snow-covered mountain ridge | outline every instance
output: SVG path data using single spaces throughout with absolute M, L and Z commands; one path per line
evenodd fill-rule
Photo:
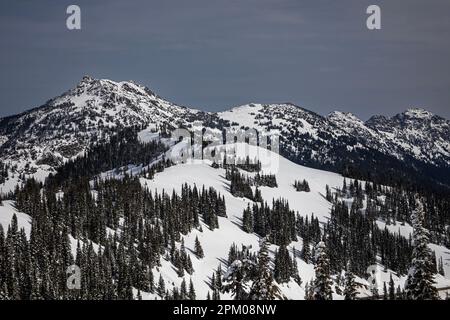
M 434 180 L 434 184 L 442 184 L 449 185 L 450 179 L 442 179 L 442 172 L 448 172 L 450 165 L 450 121 L 421 109 L 410 109 L 391 118 L 383 116 L 374 116 L 365 122 L 359 119 L 354 114 L 335 111 L 325 117 L 292 104 L 250 104 L 234 108 L 228 111 L 218 113 L 220 117 L 237 126 L 242 126 L 269 129 L 277 129 L 281 132 L 280 143 L 280 148 L 283 155 L 298 163 L 319 168 L 346 173 L 351 172 L 355 167 L 359 171 L 370 171 L 387 174 L 388 170 L 392 170 L 389 175 L 400 171 L 405 177 L 420 176 L 424 180 Z
M 57 167 L 65 161 L 83 153 L 89 145 L 106 138 L 115 132 L 127 127 L 139 126 L 170 124 L 174 125 L 182 124 L 199 111 L 173 104 L 159 97 L 147 88 L 131 82 L 115 82 L 108 80 L 100 80 L 85 76 L 76 87 L 55 98 L 50 100 L 42 106 L 18 115 L 0 119 L 0 138 L 2 153 L 2 160 L 15 162 L 23 166 L 27 166 L 30 172 L 35 168 L 43 167 L 49 169 Z
M 237 107 L 218 114 L 222 118 L 238 124 L 250 127 L 279 127 L 284 134 L 307 135 L 311 139 L 324 142 L 341 138 L 355 139 L 354 143 L 348 146 L 363 149 L 372 148 L 385 154 L 392 155 L 401 160 L 411 157 L 429 164 L 448 167 L 450 163 L 450 121 L 422 109 L 413 108 L 389 118 L 382 116 L 373 116 L 366 123 L 350 113 L 337 111 L 330 113 L 327 117 L 323 117 L 310 111 L 291 104 L 251 104 Z
M 158 96 L 148 88 L 130 81 L 118 82 L 85 76 L 74 88 L 38 107 L 21 114 L 0 119 L 0 160 L 17 167 L 14 172 L 20 174 L 31 174 L 43 177 L 64 162 L 85 152 L 91 144 L 107 139 L 112 134 L 124 128 L 138 126 L 156 131 L 162 128 L 191 127 L 194 121 L 201 121 L 204 127 L 212 126 L 222 129 L 227 126 L 250 127 L 267 130 L 276 129 L 280 131 L 280 150 L 285 157 L 300 164 L 347 174 L 356 169 L 360 172 L 373 171 L 388 177 L 399 170 L 406 177 L 420 176 L 420 180 L 426 180 L 437 185 L 450 185 L 450 178 L 444 174 L 450 168 L 450 121 L 420 109 L 410 109 L 391 118 L 375 116 L 365 122 L 350 113 L 334 112 L 325 117 L 289 103 L 277 104 L 249 104 L 218 113 L 203 112 L 174 104 Z M 5 186 L 2 190 L 11 190 L 17 179 Z
M 425 110 L 416 108 L 412 108 L 405 111 L 390 118 L 383 116 L 373 116 L 368 121 L 363 122 L 353 115 L 348 113 L 336 112 L 331 113 L 328 117 L 330 121 L 349 133 L 367 139 L 370 145 L 386 153 L 390 152 L 402 160 L 409 156 L 428 163 L 438 165 L 448 166 L 450 159 L 450 143 L 449 139 L 450 131 L 450 122 Z

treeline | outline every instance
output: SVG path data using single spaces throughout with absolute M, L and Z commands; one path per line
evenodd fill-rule
M 282 200 L 274 201 L 272 207 L 265 204 L 256 203 L 244 209 L 242 217 L 242 227 L 244 231 L 266 237 L 272 243 L 283 246 L 289 245 L 291 241 L 295 241 L 297 235 L 302 237 L 303 245 L 300 251 L 300 258 L 309 263 L 317 263 L 315 247 L 322 240 L 328 252 L 328 266 L 331 274 L 338 274 L 343 270 L 347 270 L 352 273 L 362 277 L 366 276 L 367 267 L 376 263 L 379 256 L 383 265 L 401 275 L 407 274 L 412 259 L 413 249 L 411 237 L 378 228 L 377 219 L 389 224 L 398 223 L 399 227 L 406 222 L 412 223 L 411 214 L 417 209 L 416 204 L 417 195 L 370 183 L 362 183 L 356 180 L 350 181 L 344 180 L 342 188 L 333 193 L 327 185 L 326 196 L 333 204 L 329 220 L 321 227 L 317 218 L 302 217 L 297 214 L 296 219 L 287 202 Z M 424 225 L 429 227 L 431 241 L 446 245 L 448 241 L 446 234 L 449 229 L 444 227 L 446 219 L 436 217 L 436 212 L 441 212 L 437 205 L 424 211 Z M 434 273 L 444 273 L 441 261 L 436 262 L 435 253 L 432 265 Z M 427 198 L 421 198 L 425 208 L 428 203 L 437 203 Z M 289 266 L 284 268 L 289 271 Z M 431 226 L 435 226 L 435 232 Z
M 341 202 L 333 207 L 330 220 L 325 227 L 326 238 L 325 242 L 330 252 L 330 267 L 333 272 L 338 272 L 349 267 L 351 272 L 363 277 L 366 273 L 367 267 L 376 263 L 376 257 L 379 255 L 384 266 L 402 275 L 406 274 L 411 260 L 412 245 L 410 240 L 399 234 L 391 233 L 386 229 L 380 230 L 374 219 L 360 210 L 354 204 L 349 210 L 346 204 Z
M 273 174 L 262 174 L 258 173 L 254 176 L 253 180 L 253 184 L 258 187 L 264 186 L 268 187 L 275 188 L 279 185 L 277 185 L 276 176 Z
M 0 292 L 4 298 L 19 299 L 130 299 L 137 297 L 132 290 L 158 293 L 159 284 L 155 286 L 152 269 L 160 265 L 161 258 L 170 260 L 180 276 L 193 273 L 192 261 L 184 248 L 182 237 L 194 228 L 201 229 L 200 220 L 204 221 L 210 229 L 218 228 L 218 216 L 226 216 L 225 199 L 214 190 L 183 185 L 180 194 L 153 193 L 142 187 L 138 178 L 125 176 L 122 180 L 96 180 L 91 184 L 85 178 L 67 185 L 61 190 L 48 189 L 31 179 L 16 193 L 17 209 L 32 216 L 31 234 L 28 240 L 23 230 L 18 230 L 16 216 L 12 221 L 6 235 L 1 230 L 0 243 Z M 81 267 L 81 290 L 66 290 L 67 268 L 73 264 Z M 165 289 L 160 297 L 167 298 L 177 297 L 176 292 L 168 293 Z M 180 249 L 176 243 L 181 243 Z
M 233 196 L 238 197 L 244 197 L 253 200 L 254 198 L 251 181 L 249 177 L 240 173 L 235 167 L 230 168 L 232 169 L 227 169 L 226 172 L 225 178 L 230 181 L 230 192 Z
M 296 191 L 310 192 L 310 188 L 308 182 L 304 179 L 303 181 L 295 180 L 294 185 L 294 189 L 295 187 Z
M 393 225 L 399 223 L 402 225 L 406 223 L 412 224 L 411 214 L 416 208 L 416 197 L 420 196 L 424 209 L 425 214 L 424 219 L 424 226 L 429 230 L 431 242 L 447 246 L 450 246 L 450 230 L 448 227 L 450 224 L 450 199 L 436 195 L 425 193 L 417 193 L 401 187 L 397 188 L 383 186 L 379 184 L 368 182 L 363 183 L 356 180 L 344 181 L 342 188 L 336 191 L 333 196 L 329 196 L 330 191 L 327 187 L 327 199 L 335 204 L 339 198 L 354 198 L 359 208 L 362 209 L 364 200 L 366 202 L 364 210 L 367 214 L 373 218 L 382 220 L 388 225 Z
M 314 245 L 321 241 L 322 234 L 321 229 L 318 218 L 312 214 L 310 219 L 308 216 L 304 217 L 297 214 L 296 224 L 296 228 L 298 235 L 303 239 L 303 244 L 300 252 L 300 256 L 306 263 L 310 263 L 314 261 L 315 254 L 314 249 Z
M 411 239 L 411 235 L 406 237 L 398 233 L 392 233 L 386 229 L 380 229 L 377 224 L 377 220 L 383 221 L 388 225 L 396 224 L 400 227 L 406 223 L 412 224 L 412 214 L 417 208 L 417 195 L 402 189 L 395 189 L 368 182 L 363 184 L 357 180 L 344 181 L 342 188 L 333 193 L 329 187 L 326 188 L 326 198 L 333 203 L 331 218 L 324 228 L 326 236 L 326 244 L 330 252 L 330 268 L 334 272 L 348 268 L 354 273 L 360 276 L 364 276 L 368 266 L 375 263 L 377 255 L 381 258 L 381 263 L 386 267 L 396 272 L 400 275 L 405 275 L 408 271 L 412 257 L 413 248 Z M 448 222 L 442 209 L 445 205 L 445 201 L 439 203 L 433 198 L 420 197 L 424 207 L 424 225 L 430 232 L 430 241 L 448 246 L 449 242 L 448 231 Z M 432 268 L 436 272 L 440 271 L 435 257 Z
M 277 187 L 276 176 L 271 174 L 266 175 L 264 174 L 257 173 L 253 178 L 243 174 L 241 174 L 237 168 L 231 165 L 230 168 L 226 170 L 225 178 L 230 181 L 230 193 L 237 197 L 244 197 L 257 202 L 262 202 L 262 197 L 260 191 L 258 187 L 264 186 L 271 187 Z M 255 191 L 254 193 L 252 189 L 252 185 L 256 187 Z
M 17 208 L 34 218 L 43 215 L 51 215 L 53 220 L 61 224 L 68 223 L 70 232 L 75 238 L 84 237 L 101 244 L 106 236 L 107 228 L 114 230 L 121 228 L 128 231 L 119 221 L 124 220 L 132 231 L 126 232 L 133 238 L 142 218 L 162 227 L 162 231 L 166 242 L 172 238 L 179 240 L 181 234 L 186 234 L 193 228 L 199 226 L 199 216 L 211 229 L 218 228 L 217 216 L 226 216 L 225 199 L 212 188 L 198 190 L 197 186 L 191 187 L 186 184 L 182 186 L 180 196 L 174 190 L 171 195 L 165 193 L 153 193 L 142 187 L 138 178 L 126 176 L 122 179 L 96 180 L 91 185 L 87 179 L 81 179 L 61 189 L 56 190 L 44 188 L 43 192 L 45 197 L 41 197 L 41 184 L 31 179 L 17 192 L 16 197 Z
M 285 299 L 274 278 L 274 271 L 271 267 L 271 259 L 269 255 L 269 242 L 267 238 L 263 238 L 261 242 L 260 249 L 256 257 L 249 252 L 248 248 L 243 247 L 241 251 L 237 249 L 234 244 L 230 249 L 229 259 L 228 257 L 229 265 L 223 279 L 220 274 L 215 273 L 214 281 L 211 285 L 215 299 L 220 299 L 220 292 L 226 293 L 230 293 L 235 300 L 266 300 Z M 281 267 L 280 262 L 277 266 Z M 280 269 L 277 274 L 280 275 Z M 208 292 L 208 299 L 210 297 Z
M 8 177 L 8 173 L 10 168 L 9 167 L 7 164 L 0 161 L 0 184 L 3 184 L 6 180 Z
M 272 201 L 272 205 L 270 208 L 267 203 L 250 205 L 243 211 L 243 230 L 249 233 L 254 232 L 262 237 L 266 237 L 272 243 L 279 245 L 287 245 L 292 241 L 297 241 L 296 222 L 294 211 L 290 210 L 288 202 L 282 199 L 278 199 Z
M 163 153 L 167 150 L 166 146 L 157 140 L 145 143 L 140 141 L 137 134 L 139 128 L 129 128 L 123 130 L 112 136 L 106 141 L 102 141 L 90 147 L 88 151 L 83 155 L 67 162 L 58 168 L 56 175 L 50 175 L 48 179 L 49 183 L 60 185 L 78 177 L 92 177 L 100 173 L 132 164 L 146 166 L 159 157 L 163 157 Z
M 283 245 L 276 251 L 274 259 L 271 259 L 268 253 L 269 247 L 269 242 L 267 236 L 261 239 L 261 247 L 257 254 L 250 252 L 251 247 L 242 246 L 240 250 L 234 242 L 229 250 L 227 265 L 227 271 L 223 276 L 221 266 L 212 274 L 210 287 L 212 291 L 212 297 L 208 292 L 208 299 L 219 300 L 221 293 L 230 293 L 235 300 L 251 299 L 249 300 L 262 300 L 285 299 L 276 283 L 284 283 L 294 280 L 301 286 L 302 281 L 298 273 L 298 267 L 296 261 L 296 254 L 294 249 L 291 256 L 287 248 Z
M 251 157 L 247 156 L 244 162 L 242 159 L 238 159 L 237 164 L 230 166 L 235 166 L 240 169 L 244 170 L 248 172 L 257 172 L 261 171 L 261 163 L 260 161 L 256 159 L 250 160 L 250 158 Z M 227 167 L 231 165 L 226 165 Z

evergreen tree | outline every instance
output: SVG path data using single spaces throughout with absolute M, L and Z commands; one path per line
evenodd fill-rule
M 249 204 L 247 208 L 243 210 L 243 225 L 242 227 L 244 231 L 248 233 L 252 233 L 253 231 L 253 214 Z
M 396 296 L 395 293 L 395 286 L 392 276 L 392 274 L 390 274 L 389 287 L 389 292 L 388 294 L 389 300 L 395 300 Z
M 184 278 L 183 279 L 180 286 L 180 299 L 182 300 L 186 300 L 188 296 L 187 288 L 186 286 L 186 282 Z
M 384 280 L 383 285 L 383 300 L 388 300 L 388 293 L 386 283 Z
M 295 180 L 294 184 L 294 188 L 298 191 L 310 192 L 310 188 L 308 183 L 305 179 L 301 182 L 297 180 Z
M 295 247 L 293 247 L 292 268 L 292 275 L 296 283 L 300 286 L 301 286 L 302 282 L 302 280 L 299 274 L 297 262 L 296 257 L 296 251 Z
M 190 283 L 189 288 L 188 296 L 190 300 L 195 300 L 196 298 L 196 296 L 194 286 L 192 280 L 193 279 L 190 279 Z
M 287 249 L 283 244 L 278 250 L 275 255 L 274 268 L 274 279 L 279 283 L 289 282 L 291 276 L 293 276 L 294 272 L 291 258 Z
M 197 236 L 196 235 L 195 242 L 195 250 L 194 248 L 196 256 L 201 259 L 202 257 L 203 259 L 204 255 L 203 249 Z
M 220 293 L 223 287 L 222 280 L 221 270 L 221 266 L 220 264 L 216 271 L 212 274 L 211 281 L 211 288 L 213 291 L 212 299 L 215 300 L 220 300 Z
M 165 283 L 164 278 L 163 280 L 161 273 L 159 279 L 158 284 L 157 293 L 163 298 L 165 294 Z
M 345 300 L 354 300 L 357 296 L 357 292 L 354 274 L 350 271 L 349 267 L 345 274 L 345 281 L 344 294 Z
M 309 238 L 306 234 L 303 238 L 303 244 L 302 249 L 300 255 L 303 260 L 307 263 L 309 263 L 311 259 L 311 254 L 309 240 Z
M 326 186 L 326 200 L 330 202 L 332 202 L 333 198 L 331 190 L 328 184 Z
M 396 299 L 398 300 L 402 300 L 406 297 L 404 297 L 404 293 L 401 288 L 400 285 L 398 285 L 396 291 Z
M 273 277 L 272 272 L 269 265 L 270 261 L 269 252 L 269 243 L 266 237 L 262 242 L 261 247 L 258 253 L 258 263 L 255 272 L 255 277 L 250 291 L 249 298 L 252 300 L 269 300 L 282 299 L 284 298 L 280 290 L 274 281 Z
M 332 300 L 332 282 L 330 276 L 330 270 L 328 254 L 327 255 L 325 243 L 322 241 L 317 244 L 316 251 L 315 279 L 314 284 L 313 296 L 314 300 Z
M 443 260 L 442 255 L 439 260 L 438 271 L 439 274 L 445 277 L 445 274 Z
M 223 287 L 222 280 L 222 268 L 220 263 L 217 269 L 215 274 L 216 282 L 216 286 L 218 290 L 218 291 L 222 290 L 222 285 Z
M 248 299 L 249 284 L 248 284 L 250 280 L 255 267 L 254 262 L 250 258 L 249 253 L 247 249 L 243 250 L 239 258 L 236 252 L 235 245 L 230 248 L 229 259 L 233 259 L 230 263 L 227 272 L 224 277 L 222 291 L 225 292 L 230 292 L 235 300 L 244 300 Z
M 422 201 L 418 199 L 416 201 L 416 208 L 413 212 L 412 220 L 413 226 L 413 245 L 414 247 L 412 257 L 413 258 L 405 286 L 405 292 L 407 299 L 416 300 L 425 300 L 436 299 L 438 298 L 437 291 L 434 285 L 434 271 L 431 251 L 428 246 L 429 239 L 427 231 L 424 226 L 424 222 L 425 214 Z
M 310 282 L 305 284 L 305 300 L 314 300 L 314 279 L 310 279 L 312 280 Z
M 380 297 L 379 296 L 378 286 L 377 285 L 373 285 L 375 286 L 372 286 L 371 291 L 372 296 L 371 297 L 372 300 L 379 300 Z

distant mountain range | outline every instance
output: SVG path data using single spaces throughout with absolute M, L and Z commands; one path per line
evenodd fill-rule
M 191 127 L 194 121 L 202 121 L 204 126 L 223 128 L 228 126 L 251 127 L 262 129 L 277 129 L 280 133 L 280 148 L 283 155 L 296 163 L 369 179 L 378 179 L 386 183 L 400 181 L 445 190 L 450 187 L 450 121 L 421 109 L 410 109 L 391 118 L 383 116 L 374 116 L 365 122 L 350 113 L 336 111 L 325 117 L 289 103 L 277 104 L 249 104 L 218 113 L 205 112 L 177 105 L 160 97 L 149 89 L 132 81 L 117 82 L 85 76 L 75 87 L 41 106 L 20 114 L 0 119 L 0 161 L 13 164 L 18 174 L 40 174 L 44 176 L 66 161 L 83 153 L 91 145 L 124 128 L 135 126 L 144 128 L 151 125 L 159 127 Z

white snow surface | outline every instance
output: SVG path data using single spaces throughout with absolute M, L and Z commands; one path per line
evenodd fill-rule
M 229 249 L 232 244 L 252 246 L 252 250 L 256 252 L 259 248 L 259 237 L 255 234 L 248 234 L 241 229 L 243 209 L 252 201 L 245 198 L 237 198 L 229 193 L 229 182 L 225 178 L 225 169 L 213 169 L 208 161 L 191 161 L 190 163 L 180 164 L 167 168 L 163 172 L 156 174 L 153 180 L 141 178 L 141 183 L 152 191 L 181 192 L 181 186 L 185 183 L 199 187 L 213 187 L 225 197 L 227 218 L 219 217 L 219 228 L 212 231 L 204 224 L 202 226 L 203 232 L 195 230 L 184 238 L 186 248 L 190 254 L 195 271 L 192 276 L 185 275 L 186 282 L 191 277 L 195 285 L 197 298 L 204 299 L 210 289 L 209 284 L 212 273 L 221 263 L 223 271 L 227 269 L 223 262 L 227 259 Z M 342 187 L 343 177 L 335 173 L 313 169 L 298 165 L 280 156 L 276 157 L 273 153 L 255 146 L 244 145 L 240 143 L 226 146 L 227 150 L 231 148 L 242 151 L 246 150 L 252 160 L 258 154 L 264 173 L 272 173 L 276 175 L 278 188 L 260 187 L 263 199 L 271 206 L 271 200 L 282 197 L 288 201 L 291 209 L 303 216 L 310 216 L 314 214 L 322 223 L 326 222 L 330 215 L 331 204 L 324 197 L 326 184 L 335 189 Z M 300 276 L 303 282 L 301 287 L 292 280 L 286 284 L 280 285 L 284 295 L 291 299 L 304 299 L 304 285 L 314 277 L 314 266 L 297 258 Z M 178 286 L 182 281 L 168 262 L 164 261 L 162 267 L 155 274 L 156 280 L 161 272 L 163 277 Z M 389 274 L 393 273 L 393 278 L 397 285 L 404 283 L 405 277 L 399 278 L 391 271 L 380 266 L 380 280 L 389 282 Z M 294 180 L 306 179 L 309 183 L 311 192 L 297 192 L 293 187 Z M 442 255 L 446 264 L 446 268 L 450 268 L 450 250 L 440 246 L 436 246 L 437 259 Z M 195 236 L 198 236 L 204 250 L 205 257 L 199 260 L 193 253 Z M 357 278 L 361 286 L 360 296 L 369 296 L 368 283 L 365 279 Z M 450 284 L 450 280 L 437 276 L 439 286 Z M 289 249 L 302 247 L 302 241 L 300 237 L 297 242 L 292 242 Z M 279 163 L 270 165 L 267 160 L 279 158 Z M 278 246 L 271 245 L 270 249 L 272 258 Z M 409 226 L 404 226 L 400 233 L 406 236 Z M 384 228 L 383 222 L 377 222 L 380 228 Z M 343 297 L 334 294 L 334 298 L 341 299 Z M 393 233 L 399 230 L 387 228 Z M 245 156 L 237 150 L 240 157 Z M 222 298 L 231 298 L 228 294 Z M 154 294 L 147 297 L 154 298 Z M 448 278 L 450 273 L 446 272 Z
M 199 187 L 213 187 L 225 198 L 227 217 L 219 217 L 219 228 L 212 231 L 202 222 L 202 232 L 196 229 L 192 230 L 184 239 L 186 249 L 191 258 L 195 272 L 191 275 L 185 274 L 186 283 L 192 278 L 196 291 L 197 299 L 205 299 L 209 290 L 211 273 L 221 264 L 224 272 L 226 271 L 226 261 L 231 244 L 251 246 L 255 253 L 259 248 L 259 237 L 255 234 L 248 234 L 241 229 L 243 211 L 251 201 L 247 199 L 234 197 L 229 191 L 229 182 L 225 178 L 225 170 L 211 167 L 211 161 L 194 160 L 187 163 L 183 163 L 167 168 L 162 172 L 156 174 L 152 180 L 141 178 L 141 184 L 152 191 L 181 192 L 181 186 L 185 183 Z M 331 204 L 324 197 L 326 183 L 332 188 L 341 188 L 344 177 L 335 173 L 313 169 L 298 165 L 280 156 L 276 156 L 271 152 L 261 148 L 237 143 L 225 146 L 226 150 L 235 149 L 239 156 L 246 156 L 241 153 L 246 150 L 251 158 L 258 157 L 262 164 L 263 172 L 276 174 L 278 188 L 260 187 L 263 198 L 271 206 L 271 199 L 283 198 L 288 200 L 291 209 L 303 216 L 315 215 L 322 224 L 329 218 Z M 296 257 L 302 283 L 301 287 L 292 280 L 288 283 L 280 285 L 283 294 L 290 299 L 304 299 L 304 285 L 314 277 L 314 266 Z M 0 208 L 0 222 L 6 229 L 14 213 L 17 217 L 19 225 L 29 236 L 31 217 L 16 210 L 13 201 L 4 201 Z M 166 288 L 171 289 L 173 285 L 180 286 L 181 281 L 171 263 L 162 258 L 160 267 L 154 268 L 154 277 L 157 282 L 161 273 L 166 283 Z M 450 286 L 450 250 L 444 247 L 430 244 L 430 248 L 436 252 L 437 258 L 443 258 L 446 277 L 436 276 L 438 287 Z M 384 222 L 376 221 L 380 228 L 387 227 L 390 232 L 399 232 L 406 237 L 412 231 L 409 225 L 402 226 L 398 223 L 386 226 Z M 380 280 L 388 282 L 391 272 L 396 285 L 403 285 L 405 277 L 398 277 L 391 271 L 380 266 Z M 307 179 L 312 192 L 296 192 L 293 186 L 294 180 Z M 194 253 L 194 241 L 198 236 L 204 251 L 205 257 L 199 260 Z M 365 279 L 357 278 L 360 284 L 360 297 L 369 296 L 368 283 Z M 299 251 L 302 246 L 302 238 L 288 246 L 291 253 L 294 246 Z M 143 299 L 158 299 L 156 294 L 141 292 Z M 77 240 L 71 237 L 72 253 L 76 252 Z M 277 245 L 270 245 L 270 252 L 273 259 Z M 269 159 L 279 159 L 277 164 L 270 163 Z M 222 299 L 230 299 L 231 295 L 223 294 Z M 333 294 L 334 299 L 341 299 L 344 297 Z M 139 168 L 135 167 L 129 169 L 139 173 Z M 98 251 L 98 245 L 94 243 L 94 248 Z M 110 172 L 107 177 L 113 176 Z

